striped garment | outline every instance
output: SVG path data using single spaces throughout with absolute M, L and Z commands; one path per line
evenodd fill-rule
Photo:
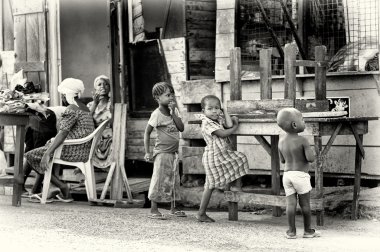
M 207 145 L 202 159 L 202 163 L 205 169 L 206 177 L 205 188 L 211 189 L 223 187 L 229 183 L 245 175 L 248 173 L 248 161 L 245 155 L 240 152 L 232 150 L 228 142 L 228 138 L 221 138 L 212 133 L 216 131 L 216 130 L 223 129 L 222 119 L 217 122 L 210 119 L 205 116 L 202 116 L 202 134 Z

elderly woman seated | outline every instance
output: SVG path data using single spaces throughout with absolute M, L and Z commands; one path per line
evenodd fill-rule
M 66 78 L 58 87 L 58 92 L 61 93 L 63 105 L 67 106 L 67 107 L 63 114 L 59 124 L 59 129 L 58 133 L 53 140 L 49 142 L 44 146 L 28 151 L 25 155 L 28 164 L 39 174 L 43 175 L 48 168 L 49 162 L 56 148 L 62 144 L 67 139 L 77 139 L 85 137 L 91 134 L 94 130 L 94 123 L 90 111 L 86 105 L 79 100 L 80 96 L 84 90 L 84 86 L 81 80 L 70 78 Z M 64 146 L 61 156 L 62 160 L 74 162 L 82 162 L 88 160 L 89 150 L 90 152 L 91 142 L 79 145 Z M 64 202 L 72 201 L 70 193 L 70 188 L 57 177 L 53 171 L 51 179 L 51 182 L 60 189 L 61 195 L 56 196 Z M 53 170 L 58 168 L 54 165 Z
M 111 100 L 109 95 L 110 91 L 110 81 L 108 77 L 104 75 L 101 75 L 94 79 L 94 90 L 93 101 L 87 104 L 94 121 L 95 127 L 97 127 L 104 121 L 112 118 L 112 105 Z M 93 165 L 98 168 L 106 168 L 110 166 L 112 159 L 112 130 L 111 125 L 108 125 L 106 129 L 103 132 L 101 139 L 99 140 L 97 148 L 93 157 L 92 156 Z

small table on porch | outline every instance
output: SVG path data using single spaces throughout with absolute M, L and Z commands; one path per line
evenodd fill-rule
M 337 135 L 353 135 L 356 141 L 355 170 L 355 179 L 351 219 L 357 219 L 361 176 L 361 166 L 362 160 L 365 156 L 363 145 L 363 135 L 368 133 L 368 121 L 379 119 L 376 117 L 351 117 L 325 118 L 305 118 L 306 128 L 302 135 L 310 135 L 314 137 L 314 146 L 316 154 L 315 173 L 315 183 L 316 197 L 311 200 L 311 205 L 317 212 L 317 225 L 323 225 L 324 207 L 323 198 L 324 194 L 323 189 L 323 164 L 327 154 Z M 274 206 L 273 215 L 280 216 L 281 212 L 279 207 L 286 207 L 286 200 L 284 196 L 279 196 L 281 183 L 280 178 L 280 163 L 278 151 L 278 145 L 279 135 L 284 133 L 277 124 L 275 118 L 255 119 L 244 117 L 239 118 L 239 126 L 234 135 L 253 135 L 268 153 L 271 157 L 272 195 L 254 194 L 250 194 L 250 202 L 258 204 Z M 224 196 L 229 203 L 229 220 L 237 220 L 237 204 L 241 195 L 246 193 L 226 191 Z M 331 136 L 323 150 L 322 141 L 322 136 Z M 263 136 L 271 136 L 271 143 L 269 143 Z
M 9 180 L 9 178 L 0 178 L 0 183 L 4 183 L 13 182 L 13 187 L 12 206 L 21 206 L 22 184 L 18 183 L 16 179 L 19 175 L 23 177 L 23 162 L 24 150 L 25 128 L 29 121 L 29 115 L 26 113 L 0 113 L 0 126 L 16 126 L 15 156 L 14 171 L 14 175 L 13 179 Z

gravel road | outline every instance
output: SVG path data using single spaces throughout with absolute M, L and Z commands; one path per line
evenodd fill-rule
M 210 212 L 210 216 L 218 221 L 212 224 L 198 223 L 195 218 L 196 210 L 187 210 L 188 218 L 173 217 L 167 220 L 154 220 L 147 218 L 150 209 L 119 209 L 108 207 L 101 207 L 89 206 L 86 202 L 60 203 L 56 202 L 46 205 L 30 203 L 23 199 L 21 207 L 11 207 L 11 196 L 0 196 L 0 251 L 21 251 L 25 252 L 36 251 L 147 251 L 256 251 L 335 251 L 380 251 L 380 223 L 376 220 L 362 220 L 354 221 L 330 217 L 326 217 L 324 228 L 319 228 L 322 232 L 323 237 L 312 239 L 302 239 L 302 217 L 297 215 L 298 239 L 292 240 L 285 239 L 286 221 L 286 216 L 278 217 L 273 217 L 269 214 L 258 215 L 247 212 L 239 212 L 239 222 L 228 222 L 226 212 Z M 164 208 L 161 212 L 168 213 Z M 315 223 L 315 215 L 312 222 Z

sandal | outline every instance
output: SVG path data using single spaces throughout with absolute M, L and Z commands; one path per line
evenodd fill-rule
M 72 198 L 66 198 L 68 199 L 62 198 L 64 197 L 60 194 L 57 194 L 56 196 L 57 200 L 56 198 L 55 201 L 59 201 L 65 203 L 70 203 L 74 201 Z
M 169 215 L 179 217 L 187 217 L 186 213 L 185 212 L 181 210 L 176 210 L 178 211 L 170 212 Z
M 41 203 L 42 199 L 40 195 L 38 194 L 33 194 L 30 196 L 29 197 L 27 201 L 33 203 Z M 47 198 L 46 203 L 51 203 L 54 201 L 49 199 L 48 199 Z
M 209 222 L 207 223 L 215 222 L 215 220 L 211 218 L 207 215 L 201 215 L 203 216 L 196 215 L 196 220 L 197 218 L 198 222 Z
M 152 214 L 147 216 L 149 217 L 147 218 L 161 220 L 166 220 L 167 218 L 166 219 L 165 215 L 161 214 Z

